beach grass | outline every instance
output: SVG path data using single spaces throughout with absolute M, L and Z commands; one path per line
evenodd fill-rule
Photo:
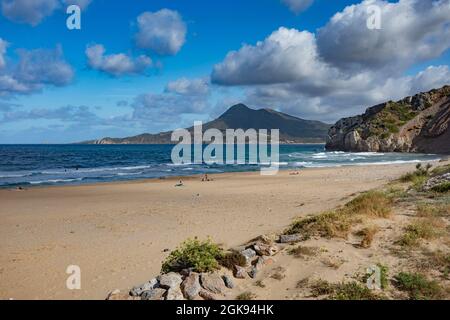
M 428 218 L 422 218 L 418 219 L 409 225 L 405 228 L 404 233 L 398 243 L 403 246 L 409 246 L 409 247 L 417 245 L 421 240 L 428 240 L 433 239 L 439 236 L 442 232 L 445 227 L 445 225 L 441 219 L 437 218 L 430 217 Z
M 414 273 L 402 272 L 394 277 L 396 282 L 396 286 L 399 290 L 407 293 L 410 299 L 415 300 L 426 300 L 439 299 L 442 294 L 442 289 L 438 282 L 434 280 L 428 280 L 425 275 L 418 273 Z
M 296 234 L 300 233 L 307 237 L 317 235 L 328 238 L 347 238 L 349 232 L 353 224 L 361 221 L 361 217 L 384 218 L 389 218 L 392 212 L 393 199 L 386 192 L 380 191 L 369 191 L 358 196 L 342 207 L 313 216 L 297 220 L 284 232 L 287 234 Z
M 437 203 L 439 204 L 431 203 L 419 203 L 417 206 L 417 216 L 420 217 L 437 217 L 450 216 L 450 203 Z
M 244 300 L 242 301 L 254 300 L 256 297 L 256 295 L 249 291 L 247 291 L 240 294 L 236 297 L 236 300 Z

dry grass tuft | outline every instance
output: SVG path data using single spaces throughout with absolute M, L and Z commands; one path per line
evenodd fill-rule
M 445 252 L 441 250 L 435 251 L 428 251 L 424 252 L 424 258 L 419 262 L 417 267 L 422 270 L 436 270 L 440 272 L 444 278 L 450 280 L 450 252 Z
M 311 257 L 316 256 L 318 255 L 320 250 L 319 249 L 318 247 L 311 247 L 299 246 L 290 250 L 289 249 L 289 254 L 290 254 L 297 258 L 301 258 L 307 256 Z
M 392 212 L 393 199 L 385 193 L 381 191 L 369 191 L 357 197 L 353 200 L 346 204 L 344 208 L 348 213 L 353 214 L 369 216 L 384 218 L 389 218 Z
M 256 295 L 251 292 L 247 291 L 247 292 L 242 293 L 237 296 L 236 299 L 237 300 L 245 300 L 243 301 L 254 300 L 256 297 Z
M 439 237 L 442 233 L 445 228 L 445 223 L 439 218 L 421 218 L 406 227 L 404 233 L 399 242 L 400 245 L 410 247 L 419 244 L 420 240 L 430 240 Z
M 446 216 L 450 216 L 450 204 L 445 204 L 419 203 L 417 206 L 417 216 L 422 217 L 435 217 Z
M 346 239 L 353 225 L 361 222 L 362 217 L 388 218 L 392 214 L 393 198 L 384 192 L 378 191 L 370 191 L 360 195 L 342 207 L 331 211 L 325 212 L 316 216 L 304 218 L 294 222 L 284 233 L 295 234 L 299 233 L 304 235 L 306 239 L 312 236 L 319 236 L 327 238 L 341 238 Z
M 318 297 L 320 296 L 333 294 L 335 290 L 335 286 L 327 281 L 320 279 L 315 281 L 310 285 L 311 295 L 314 297 Z
M 372 226 L 370 227 L 366 227 L 356 233 L 356 235 L 362 237 L 361 244 L 360 242 L 359 247 L 364 248 L 370 248 L 374 239 L 375 235 L 379 232 L 379 228 L 376 226 Z

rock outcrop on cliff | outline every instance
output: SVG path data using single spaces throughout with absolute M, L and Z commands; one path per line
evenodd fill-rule
M 408 97 L 396 102 L 390 101 L 370 108 L 362 115 L 339 120 L 329 131 L 326 145 L 326 149 L 332 151 L 377 152 L 410 152 L 444 154 L 450 154 L 450 85 Z

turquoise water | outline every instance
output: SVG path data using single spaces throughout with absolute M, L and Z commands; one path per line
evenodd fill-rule
M 171 161 L 172 145 L 0 145 L 0 187 L 4 187 L 75 184 L 120 181 L 175 176 L 182 176 L 206 173 L 210 174 L 217 173 L 243 171 L 255 171 L 261 168 L 257 165 L 211 165 L 186 163 L 182 165 L 174 165 Z M 324 145 L 280 145 L 279 169 L 299 169 L 307 167 L 332 167 L 350 165 L 409 163 L 432 161 L 440 159 L 438 155 L 384 153 L 365 153 L 325 152 Z

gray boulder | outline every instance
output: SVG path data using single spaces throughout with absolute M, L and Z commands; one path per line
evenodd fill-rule
M 146 291 L 144 291 L 141 295 L 141 299 L 144 300 L 164 300 L 164 296 L 166 292 L 166 290 L 161 288 L 156 288 Z
M 205 273 L 202 273 L 200 279 L 201 277 L 201 284 L 203 288 L 213 293 L 218 294 L 224 294 L 224 293 L 226 289 L 224 281 L 220 275 L 216 273 L 209 274 Z
M 231 289 L 234 288 L 234 284 L 232 280 L 232 278 L 227 275 L 223 275 L 222 278 L 224 282 L 226 287 Z
M 251 260 L 256 256 L 256 252 L 253 249 L 249 248 L 242 251 L 241 250 L 241 255 L 245 257 L 247 264 L 250 264 Z
M 260 243 L 255 244 L 253 247 L 257 254 L 263 256 L 270 256 L 275 255 L 278 251 L 278 247 L 274 245 L 268 245 L 260 242 Z
M 199 296 L 205 300 L 219 300 L 219 297 L 211 292 L 203 289 L 199 291 Z
M 234 267 L 234 274 L 235 278 L 241 279 L 245 279 L 247 275 L 246 269 L 240 266 L 236 265 Z
M 248 273 L 249 277 L 250 275 L 250 278 L 254 279 L 256 276 L 258 272 L 258 269 L 254 266 L 253 265 Z
M 190 300 L 194 300 L 198 295 L 201 289 L 199 273 L 191 273 L 183 282 L 181 286 L 183 292 L 185 297 Z
M 282 243 L 293 243 L 301 241 L 303 238 L 301 234 L 294 234 L 292 235 L 281 235 L 279 239 L 279 242 Z
M 130 295 L 133 296 L 140 296 L 144 291 L 148 291 L 157 287 L 158 286 L 158 282 L 157 279 L 153 279 L 149 281 L 142 284 L 138 286 L 133 287 L 130 291 Z
M 184 300 L 184 297 L 182 292 L 180 288 L 178 287 L 173 287 L 175 288 L 171 288 L 167 291 L 166 300 Z
M 182 282 L 182 277 L 180 274 L 173 272 L 169 272 L 171 273 L 164 274 L 159 276 L 158 278 L 160 287 L 167 289 L 178 287 Z

